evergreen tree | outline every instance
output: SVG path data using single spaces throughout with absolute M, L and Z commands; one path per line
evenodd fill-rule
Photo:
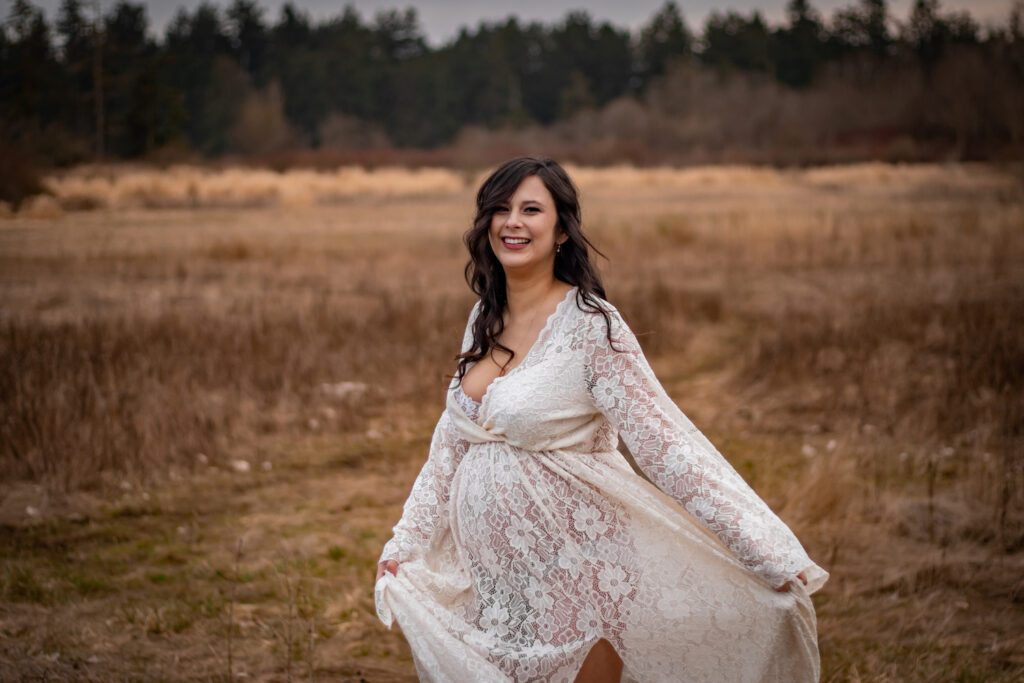
M 883 58 L 889 55 L 893 44 L 893 37 L 889 27 L 890 19 L 886 0 L 862 0 L 858 5 L 840 9 L 834 15 L 831 35 L 835 51 L 838 55 L 865 50 L 877 58 Z
M 663 5 L 640 32 L 636 47 L 637 55 L 636 71 L 638 78 L 634 85 L 634 89 L 640 88 L 652 78 L 665 73 L 667 63 L 673 59 L 690 57 L 693 53 L 694 39 L 676 3 L 670 0 Z
M 968 13 L 955 13 L 945 16 L 941 14 L 938 0 L 915 0 L 909 19 L 904 29 L 903 38 L 913 50 L 924 69 L 929 73 L 950 45 L 958 44 L 978 45 L 979 27 Z
M 63 68 L 63 119 L 68 130 L 84 139 L 91 139 L 94 134 L 94 94 L 93 72 L 95 53 L 95 42 L 94 27 L 84 14 L 81 0 L 63 0 L 57 15 L 56 29 L 60 42 L 60 55 Z
M 105 18 L 103 57 L 106 134 L 110 151 L 121 156 L 137 156 L 146 152 L 149 144 L 149 133 L 157 116 L 154 85 L 151 79 L 156 48 L 147 38 L 148 22 L 145 6 L 121 0 Z
M 772 67 L 771 44 L 771 37 L 766 24 L 759 11 L 753 12 L 749 19 L 734 11 L 723 14 L 715 10 L 709 15 L 704 28 L 701 58 L 705 64 L 721 68 L 733 68 L 752 71 L 767 71 Z
M 774 36 L 774 57 L 776 77 L 781 82 L 794 87 L 807 87 L 812 83 L 817 65 L 824 60 L 825 28 L 820 17 L 807 0 L 790 0 L 786 9 L 788 24 L 778 30 Z
M 166 60 L 162 62 L 165 80 L 180 94 L 174 104 L 177 111 L 171 118 L 183 121 L 184 133 L 193 148 L 208 154 L 217 154 L 224 149 L 226 138 L 224 109 L 232 104 L 225 101 L 225 92 L 215 87 L 223 83 L 215 83 L 215 64 L 219 63 L 223 66 L 217 73 L 223 80 L 225 59 L 230 60 L 232 52 L 230 42 L 224 31 L 219 11 L 215 6 L 204 2 L 197 7 L 191 15 L 184 9 L 180 10 L 168 28 L 165 41 Z
M 41 132 L 58 120 L 61 101 L 60 90 L 62 75 L 53 47 L 50 30 L 41 11 L 25 0 L 14 0 L 7 21 L 7 37 L 4 48 L 3 70 L 0 74 L 0 112 L 9 126 L 14 125 L 15 132 L 29 137 L 40 144 L 45 144 Z
M 264 21 L 264 10 L 253 0 L 234 0 L 227 10 L 227 33 L 236 61 L 250 76 L 255 84 L 262 87 L 268 78 L 268 59 L 270 47 L 270 33 Z

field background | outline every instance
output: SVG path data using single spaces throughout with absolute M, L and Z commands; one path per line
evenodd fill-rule
M 414 681 L 412 661 L 400 632 L 383 629 L 371 604 L 375 562 L 426 453 L 472 296 L 462 279 L 462 234 L 472 218 L 473 194 L 484 173 L 429 168 L 282 172 L 184 165 L 161 170 L 123 165 L 83 166 L 44 178 L 49 191 L 0 221 L 0 674 L 3 680 L 257 680 Z M 1015 681 L 1024 676 L 1024 173 L 1020 165 L 868 163 L 797 171 L 735 166 L 658 169 L 568 167 L 583 191 L 584 230 L 609 260 L 598 259 L 610 300 L 622 310 L 669 393 L 792 528 L 832 577 L 815 599 L 825 681 Z

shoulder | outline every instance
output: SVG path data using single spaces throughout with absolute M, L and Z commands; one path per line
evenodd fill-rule
M 573 299 L 576 308 L 583 316 L 595 316 L 601 319 L 601 309 L 609 314 L 618 312 L 614 305 L 596 293 L 592 292 L 587 293 L 577 289 Z
M 584 300 L 579 300 L 576 306 L 576 323 L 574 327 L 578 335 L 588 348 L 612 348 L 622 351 L 624 345 L 628 347 L 635 343 L 635 337 L 618 308 L 610 302 L 595 294 L 591 294 Z
M 472 306 L 468 315 L 466 325 L 464 331 L 461 350 L 462 353 L 466 353 L 472 347 L 473 333 L 473 327 L 480 309 L 480 300 L 477 300 Z
M 475 321 L 479 314 L 482 306 L 482 299 L 478 298 L 473 304 L 471 308 L 467 317 L 467 328 L 471 327 Z
M 625 322 L 618 308 L 610 302 L 595 293 L 585 295 L 579 294 L 575 297 L 578 316 L 584 326 L 589 328 L 594 327 L 604 328 L 609 323 L 615 326 L 624 326 Z

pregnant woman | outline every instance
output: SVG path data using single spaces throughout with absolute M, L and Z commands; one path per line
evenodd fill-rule
M 817 682 L 820 668 L 812 595 L 830 574 L 811 560 L 797 538 L 665 393 L 621 313 L 607 301 L 601 280 L 589 257 L 576 188 L 562 167 L 547 158 L 520 157 L 500 165 L 478 189 L 476 221 L 464 237 L 471 256 L 465 275 L 479 298 L 470 312 L 459 357 L 426 459 L 378 563 L 375 596 L 376 614 L 388 628 L 397 620 L 411 649 L 421 682 L 577 681 Z M 640 468 L 656 486 L 636 474 L 616 448 L 620 434 Z

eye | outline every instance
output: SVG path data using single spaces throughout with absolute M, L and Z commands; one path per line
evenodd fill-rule
M 504 206 L 499 206 L 494 209 L 495 214 L 496 213 L 502 213 L 508 211 L 508 208 Z
M 531 207 L 533 206 L 525 208 L 525 211 L 534 211 L 538 212 L 540 211 L 539 207 Z

